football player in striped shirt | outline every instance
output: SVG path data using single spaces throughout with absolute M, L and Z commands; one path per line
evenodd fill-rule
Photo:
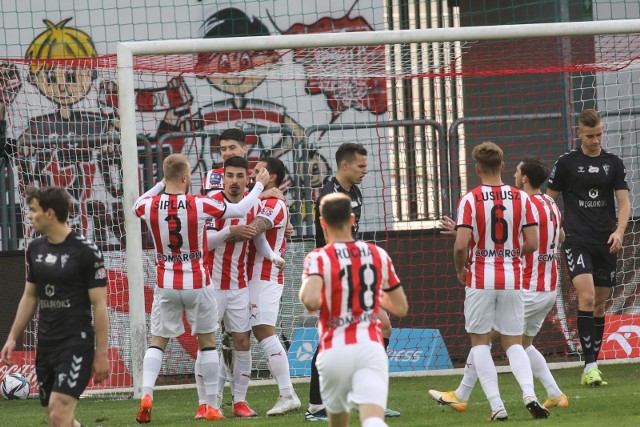
M 205 224 L 209 219 L 245 216 L 255 203 L 269 176 L 263 172 L 256 177 L 257 182 L 251 193 L 238 204 L 225 203 L 200 195 L 187 195 L 191 185 L 191 166 L 185 154 L 170 154 L 163 162 L 164 179 L 140 197 L 135 203 L 133 209 L 135 214 L 145 221 L 153 239 L 156 251 L 157 279 L 151 315 L 151 344 L 145 354 L 143 365 L 143 395 L 136 420 L 141 423 L 150 423 L 153 403 L 153 389 L 162 364 L 162 356 L 169 339 L 177 337 L 184 333 L 183 316 L 185 312 L 193 334 L 197 336 L 199 349 L 202 355 L 201 367 L 206 389 L 208 407 L 205 417 L 209 421 L 224 418 L 217 406 L 217 385 L 219 362 L 214 333 L 218 326 L 214 292 L 204 263 L 208 249 Z
M 287 353 L 276 333 L 275 325 L 277 320 L 284 282 L 283 269 L 268 258 L 257 252 L 253 242 L 249 249 L 248 267 L 249 271 L 250 317 L 252 330 L 266 356 L 269 368 L 278 385 L 279 397 L 275 405 L 268 411 L 267 415 L 281 415 L 301 407 L 301 403 L 294 390 L 291 381 Z M 273 197 L 261 200 L 258 213 L 251 223 L 259 233 L 264 233 L 272 251 L 282 258 L 286 249 L 286 239 L 285 232 L 290 216 L 286 203 L 280 199 Z M 261 159 L 256 165 L 255 172 L 268 173 L 270 178 L 264 189 L 278 188 L 285 177 L 286 171 L 284 164 L 280 159 L 269 157 Z
M 471 351 L 480 382 L 492 409 L 490 420 L 505 420 L 508 416 L 499 392 L 497 371 L 490 352 L 491 334 L 493 328 L 501 334 L 501 341 L 513 373 L 521 387 L 525 406 L 534 418 L 548 418 L 549 412 L 538 401 L 535 395 L 531 365 L 522 344 L 524 321 L 524 303 L 522 290 L 522 257 L 537 250 L 539 239 L 537 221 L 528 195 L 523 191 L 503 183 L 501 176 L 504 166 L 502 150 L 493 142 L 484 142 L 473 148 L 472 156 L 476 162 L 475 169 L 482 184 L 468 192 L 460 201 L 457 214 L 456 239 L 454 245 L 454 262 L 458 280 L 466 285 L 464 310 L 465 316 L 465 327 L 471 338 Z
M 207 232 L 209 249 L 208 266 L 211 273 L 217 304 L 219 321 L 224 321 L 225 331 L 230 333 L 234 349 L 231 372 L 234 378 L 230 383 L 233 394 L 233 414 L 237 417 L 254 417 L 258 415 L 247 405 L 246 398 L 251 372 L 249 297 L 247 263 L 249 241 L 253 239 L 258 251 L 274 262 L 280 267 L 284 267 L 284 260 L 272 251 L 264 235 L 257 232 L 256 228 L 249 224 L 257 214 L 261 202 L 257 202 L 244 218 L 228 218 L 218 219 L 212 222 Z M 223 172 L 223 189 L 211 197 L 223 203 L 238 203 L 246 196 L 245 192 L 249 182 L 249 162 L 243 157 L 234 156 L 226 159 Z M 199 407 L 195 419 L 204 419 L 206 412 L 206 395 L 202 378 L 200 362 L 201 356 L 199 351 L 195 366 L 196 382 L 198 387 Z
M 533 341 L 540 330 L 547 315 L 554 305 L 556 300 L 558 280 L 558 257 L 559 245 L 564 239 L 561 215 L 553 199 L 541 192 L 541 186 L 549 175 L 549 167 L 538 158 L 525 158 L 517 167 L 514 175 L 516 187 L 526 192 L 529 196 L 539 224 L 539 249 L 523 258 L 523 273 L 524 317 L 523 345 L 529 359 L 534 377 L 540 380 L 547 392 L 548 397 L 542 405 L 547 408 L 555 406 L 567 407 L 569 403 L 567 396 L 560 390 L 543 356 L 533 345 Z M 472 351 L 467 359 L 463 377 L 457 389 L 445 392 L 430 389 L 429 394 L 441 404 L 449 406 L 454 410 L 460 412 L 466 411 L 468 400 L 478 378 Z M 455 233 L 453 220 L 445 217 L 441 224 L 445 230 L 444 234 Z M 496 338 L 500 334 L 494 333 L 492 339 Z
M 321 393 L 329 419 L 329 426 L 348 427 L 351 409 L 357 405 L 362 427 L 380 427 L 387 426 L 384 420 L 388 394 L 388 357 L 384 346 L 381 325 L 377 315 L 383 307 L 397 316 L 405 316 L 408 311 L 407 300 L 390 258 L 384 250 L 371 243 L 353 239 L 351 229 L 355 219 L 351 209 L 351 200 L 347 195 L 336 193 L 324 196 L 320 206 L 321 224 L 328 244 L 309 253 L 305 260 L 299 299 L 308 311 L 320 310 L 319 332 L 320 336 L 317 364 L 320 376 Z

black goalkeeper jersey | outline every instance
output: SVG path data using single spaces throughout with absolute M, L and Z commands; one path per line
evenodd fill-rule
M 315 234 L 316 248 L 322 247 L 326 245 L 323 231 L 320 222 L 320 203 L 322 198 L 326 195 L 340 192 L 348 195 L 351 199 L 351 205 L 355 218 L 355 223 L 352 228 L 352 235 L 354 239 L 358 239 L 358 233 L 359 221 L 361 216 L 362 204 L 363 204 L 361 191 L 357 185 L 352 185 L 350 191 L 348 191 L 342 187 L 335 176 L 329 179 L 324 185 L 318 198 L 315 203 Z
M 564 228 L 567 241 L 596 244 L 605 244 L 611 234 L 617 227 L 617 218 L 615 204 L 615 191 L 620 190 L 629 190 L 625 179 L 626 173 L 625 166 L 619 157 L 602 149 L 600 156 L 594 157 L 586 156 L 579 147 L 558 158 L 549 177 L 548 188 L 562 193 L 564 205 Z
M 90 241 L 76 232 L 71 232 L 61 244 L 52 244 L 44 237 L 37 238 L 28 245 L 27 252 L 27 281 L 36 284 L 37 290 L 39 314 L 38 327 L 38 346 L 49 346 L 56 345 L 68 338 L 78 336 L 93 337 L 91 306 L 88 289 L 106 286 L 106 274 L 101 251 Z

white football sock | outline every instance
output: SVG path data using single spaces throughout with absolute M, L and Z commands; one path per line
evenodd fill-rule
M 535 393 L 533 383 L 533 376 L 530 361 L 522 345 L 516 344 L 509 347 L 506 352 L 512 372 L 521 387 L 524 398 L 531 396 L 535 397 Z
M 465 401 L 469 400 L 470 395 L 478 379 L 472 350 L 470 351 L 467 358 L 464 370 L 464 374 L 462 379 L 458 387 L 455 391 L 456 396 L 461 400 Z
M 250 380 L 252 363 L 251 358 L 251 351 L 242 351 L 234 350 L 234 363 L 233 361 L 234 368 L 233 376 L 234 380 L 234 391 L 233 389 L 234 402 L 239 402 L 246 401 L 246 396 Z
M 490 352 L 490 346 L 486 345 L 479 345 L 472 348 L 474 362 L 475 362 L 476 371 L 483 390 L 488 400 L 493 412 L 505 407 L 500 395 L 498 384 L 498 377 L 496 368 Z
M 293 395 L 293 387 L 291 381 L 289 369 L 289 365 L 286 351 L 277 336 L 274 335 L 262 340 L 260 344 L 266 356 L 270 370 L 278 385 L 280 391 L 280 395 L 288 397 Z
M 162 365 L 163 351 L 156 347 L 151 347 L 146 350 L 143 362 L 143 376 L 142 393 L 147 395 L 148 393 L 153 400 L 153 390 Z
M 548 367 L 544 357 L 533 345 L 529 345 L 525 350 L 529 359 L 533 374 L 543 385 L 547 392 L 547 396 L 553 399 L 558 398 L 562 393 L 557 384 L 551 372 Z

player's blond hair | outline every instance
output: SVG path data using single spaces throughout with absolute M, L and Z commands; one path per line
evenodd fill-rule
M 188 157 L 184 154 L 180 153 L 175 153 L 166 157 L 163 163 L 163 171 L 165 180 L 173 182 L 179 182 L 184 175 L 190 174 L 190 165 Z
M 68 18 L 56 24 L 44 18 L 43 22 L 47 25 L 48 29 L 41 33 L 32 41 L 27 50 L 25 57 L 27 59 L 34 59 L 30 66 L 30 74 L 35 75 L 43 69 L 52 67 L 52 65 L 40 60 L 60 59 L 90 58 L 99 56 L 98 55 L 90 35 L 82 31 L 75 28 L 68 28 L 64 26 L 73 18 Z

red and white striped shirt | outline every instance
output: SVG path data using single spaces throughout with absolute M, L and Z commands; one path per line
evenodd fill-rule
M 373 244 L 360 241 L 341 243 L 334 243 L 316 249 L 308 254 L 305 260 L 302 281 L 313 275 L 321 276 L 323 283 L 319 323 L 320 351 L 335 347 L 370 341 L 383 343 L 381 325 L 378 316 L 382 291 L 395 289 L 400 283 L 391 260 L 385 250 Z
M 205 264 L 205 259 L 208 250 L 205 229 L 205 224 L 210 217 L 215 219 L 224 215 L 226 208 L 225 203 L 199 195 L 184 195 L 161 194 L 154 196 L 142 196 L 134 206 L 134 211 L 137 216 L 145 221 L 152 235 L 156 251 L 157 275 L 157 286 L 161 288 L 176 289 L 196 289 L 206 287 L 211 283 Z
M 228 290 L 233 289 L 242 289 L 247 287 L 248 280 L 247 271 L 247 258 L 250 241 L 233 242 L 231 241 L 210 250 L 208 260 L 213 283 L 216 289 Z M 257 214 L 260 204 L 257 203 L 244 218 L 238 218 L 218 219 L 214 221 L 213 226 L 217 231 L 229 226 L 249 224 Z M 226 204 L 226 198 L 223 192 L 219 191 L 211 198 Z
M 535 194 L 529 197 L 536 215 L 539 226 L 539 250 L 523 257 L 523 289 L 542 292 L 556 290 L 558 279 L 558 250 L 562 223 L 561 214 L 557 205 L 550 196 L 543 194 Z
M 523 191 L 507 185 L 495 186 L 481 185 L 469 192 L 460 200 L 457 216 L 457 227 L 467 227 L 472 229 L 472 236 L 469 246 L 468 257 L 469 273 L 465 286 L 480 289 L 522 289 L 521 250 L 523 239 L 522 231 L 524 227 L 536 225 L 536 219 L 528 195 Z
M 265 236 L 272 250 L 279 256 L 284 257 L 284 253 L 286 248 L 285 229 L 289 221 L 289 211 L 287 206 L 284 201 L 276 198 L 270 198 L 261 201 L 259 213 L 256 216 L 264 218 L 271 222 L 272 228 L 265 231 Z M 251 241 L 249 251 L 249 281 L 267 281 L 280 284 L 284 284 L 283 272 L 268 259 L 256 252 L 255 245 Z

